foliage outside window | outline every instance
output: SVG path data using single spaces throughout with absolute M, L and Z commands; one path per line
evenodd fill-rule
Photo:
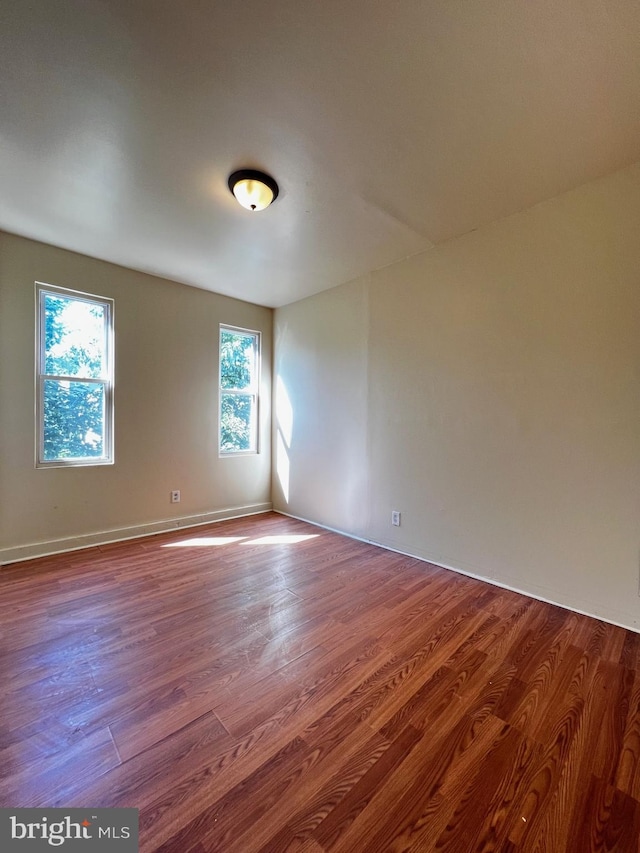
M 113 330 L 113 301 L 37 283 L 37 421 L 37 467 L 52 466 L 110 464 L 113 460 L 113 365 L 112 352 Z
M 221 454 L 256 453 L 258 449 L 258 415 L 259 395 L 260 333 L 223 326 L 220 329 L 220 430 L 219 445 Z

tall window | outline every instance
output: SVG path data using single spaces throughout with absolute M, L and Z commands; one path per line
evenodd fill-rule
M 224 455 L 247 453 L 256 453 L 258 449 L 258 421 L 260 357 L 260 333 L 224 326 L 220 326 L 220 432 L 219 441 L 220 453 Z
M 113 460 L 113 300 L 98 297 L 37 283 L 37 467 L 56 466 L 110 464 Z

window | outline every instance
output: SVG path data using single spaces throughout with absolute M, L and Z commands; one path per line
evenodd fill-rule
M 220 326 L 220 435 L 219 440 L 220 454 L 258 453 L 258 423 L 260 352 L 260 333 L 224 326 Z
M 113 462 L 113 300 L 88 295 L 37 283 L 37 355 L 36 360 L 37 382 L 37 450 L 36 463 L 38 467 L 56 466 L 109 464 Z

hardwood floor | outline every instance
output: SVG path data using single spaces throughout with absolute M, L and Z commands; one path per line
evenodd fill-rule
M 139 807 L 142 853 L 228 853 L 428 851 L 526 853 L 637 852 L 640 830 L 640 635 L 274 514 L 269 514 L 10 566 L 0 571 L 0 655 L 3 689 L 0 723 L 0 806 Z

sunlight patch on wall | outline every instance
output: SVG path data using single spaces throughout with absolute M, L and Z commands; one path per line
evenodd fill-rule
M 293 410 L 291 402 L 282 378 L 278 376 L 276 382 L 275 404 L 276 426 L 276 472 L 285 503 L 289 503 L 290 465 L 289 452 L 293 434 Z
M 276 442 L 276 469 L 278 480 L 280 484 L 284 500 L 288 503 L 289 499 L 289 488 L 290 462 L 288 452 L 285 446 L 281 432 L 278 430 Z
M 292 435 L 293 431 L 293 410 L 291 402 L 285 386 L 279 375 L 276 382 L 276 392 L 275 405 L 277 421 L 282 435 L 287 447 L 291 446 Z

